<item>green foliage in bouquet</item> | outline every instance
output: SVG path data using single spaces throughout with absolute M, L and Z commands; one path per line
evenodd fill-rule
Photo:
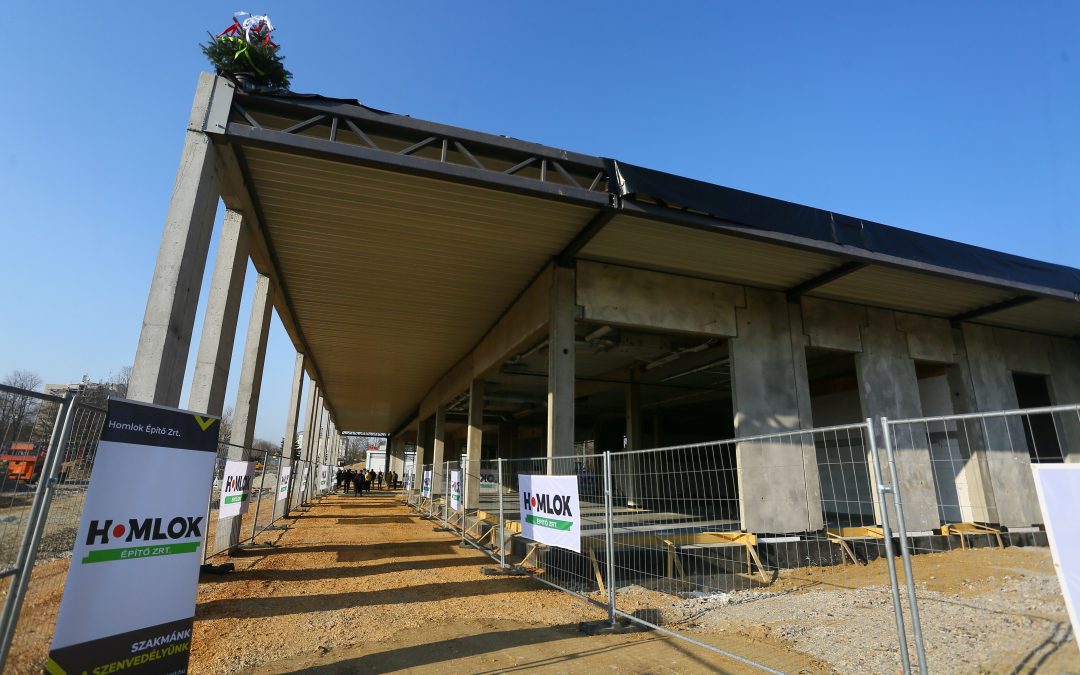
M 273 28 L 266 16 L 247 17 L 241 24 L 240 17 L 248 15 L 240 14 L 231 26 L 217 36 L 210 34 L 210 41 L 200 46 L 203 52 L 218 72 L 236 80 L 245 90 L 259 92 L 271 91 L 288 88 L 292 74 L 283 66 L 283 59 L 279 53 L 279 46 L 269 39 Z

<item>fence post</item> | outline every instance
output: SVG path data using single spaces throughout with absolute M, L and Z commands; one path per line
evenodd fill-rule
M 608 576 L 608 599 L 609 621 L 610 625 L 614 626 L 616 621 L 616 589 L 614 555 L 613 516 L 613 509 L 611 463 L 611 451 L 605 451 L 603 456 L 604 470 L 605 518 L 606 559 Z
M 500 568 L 506 570 L 505 553 L 505 528 L 504 505 L 503 470 L 503 460 L 500 456 L 497 460 L 498 483 L 499 535 Z
M 251 538 L 253 544 L 256 536 L 258 522 L 258 518 L 264 489 L 266 472 L 269 454 L 268 452 L 264 452 L 263 462 L 263 467 L 260 478 L 260 483 L 253 523 Z
M 887 417 L 883 416 L 880 419 L 893 489 L 894 503 L 897 516 L 897 526 L 908 592 L 911 617 L 920 674 L 927 675 L 927 665 L 919 612 L 907 538 L 907 531 L 903 512 L 901 491 L 897 475 L 892 438 Z
M 52 447 L 41 473 L 28 520 L 15 565 L 17 570 L 8 588 L 8 592 L 0 618 L 0 664 L 6 663 L 23 601 L 30 578 L 40 539 L 46 523 L 53 490 L 63 454 L 66 449 L 75 419 L 80 395 L 68 393 L 57 417 L 51 440 Z M 61 432 L 57 438 L 57 427 Z M 64 421 L 60 427 L 61 416 Z
M 459 482 L 461 493 L 459 503 L 461 508 L 460 515 L 461 545 L 463 548 L 466 544 L 466 537 L 465 533 L 466 527 L 467 505 L 467 486 L 468 482 L 467 477 L 469 462 L 466 460 L 462 469 L 459 473 Z M 461 463 L 459 463 L 459 468 L 461 467 Z
M 872 418 L 867 418 L 866 427 L 872 460 L 877 478 L 876 483 L 881 515 L 885 549 L 890 580 L 890 587 L 896 623 L 899 646 L 899 650 L 903 671 L 907 675 L 911 674 L 911 666 L 900 596 L 898 578 L 896 573 L 895 558 L 890 522 L 886 502 L 886 495 L 893 491 L 891 486 L 885 484 L 884 477 L 878 451 Z
M 443 516 L 443 529 L 449 529 L 449 525 L 448 521 L 449 515 L 449 507 L 450 477 L 449 470 L 450 462 L 444 462 L 444 488 L 443 499 L 444 503 Z

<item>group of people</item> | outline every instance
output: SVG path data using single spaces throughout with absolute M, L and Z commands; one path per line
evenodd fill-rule
M 355 495 L 362 495 L 365 491 L 369 492 L 376 486 L 381 490 L 384 486 L 392 490 L 397 487 L 399 477 L 395 472 L 391 471 L 385 474 L 381 471 L 377 473 L 372 470 L 359 470 L 339 468 L 336 474 L 336 489 L 348 494 L 351 487 Z

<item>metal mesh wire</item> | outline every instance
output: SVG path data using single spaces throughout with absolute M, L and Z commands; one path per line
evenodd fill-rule
M 1057 464 L 1080 457 L 1080 406 L 1070 405 L 1001 412 L 882 421 L 889 464 L 888 482 L 900 486 L 899 502 L 915 563 L 909 567 L 909 597 L 916 603 L 919 628 L 913 654 L 925 654 L 927 669 L 936 670 L 956 664 L 951 641 L 965 629 L 948 609 L 956 602 L 948 582 L 972 597 L 963 599 L 968 621 L 1007 630 L 1017 648 L 1014 660 L 999 665 L 1018 672 L 1035 666 L 1074 638 L 1047 550 L 1006 551 L 1018 547 L 1045 547 L 1047 542 L 1031 470 L 1032 465 Z M 977 593 L 979 587 L 992 588 L 993 593 Z

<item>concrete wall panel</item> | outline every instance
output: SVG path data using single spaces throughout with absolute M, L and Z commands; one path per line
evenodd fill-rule
M 895 312 L 896 328 L 906 334 L 908 354 L 912 359 L 945 363 L 956 363 L 956 348 L 951 327 L 948 320 L 920 315 Z
M 852 352 L 862 352 L 861 327 L 866 324 L 866 308 L 857 305 L 811 297 L 801 297 L 802 318 L 805 332 L 809 339 L 809 346 Z

